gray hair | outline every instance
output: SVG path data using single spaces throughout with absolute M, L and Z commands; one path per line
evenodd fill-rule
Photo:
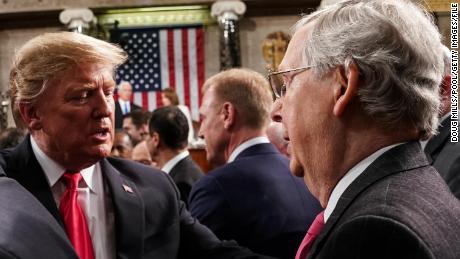
M 444 75 L 450 75 L 451 73 L 451 69 L 452 57 L 450 49 L 444 45 L 443 45 L 442 49 L 444 65 Z
M 30 40 L 18 50 L 14 58 L 11 71 L 10 70 L 9 86 L 11 98 L 11 105 L 15 121 L 18 127 L 24 128 L 19 110 L 19 103 L 28 103 L 33 104 L 45 89 L 48 81 L 52 79 L 57 73 L 64 71 L 78 64 L 87 63 L 93 63 L 105 65 L 115 69 L 126 60 L 127 55 L 120 47 L 92 37 L 72 32 L 61 32 L 57 33 L 45 33 Z
M 443 71 L 443 58 L 438 54 L 442 52 L 441 35 L 434 24 L 431 16 L 421 7 L 406 0 L 349 0 L 328 6 L 324 9 L 303 17 L 294 27 L 295 32 L 308 23 L 312 24 L 311 36 L 305 44 L 303 57 L 308 65 L 313 65 L 313 71 L 317 77 L 322 77 L 329 71 L 338 66 L 344 66 L 346 71 L 351 63 L 357 64 L 359 70 L 361 84 L 358 91 L 360 101 L 366 114 L 376 121 L 391 129 L 399 128 L 404 125 L 414 127 L 418 130 L 420 138 L 425 139 L 436 132 L 438 123 L 438 112 L 440 101 L 438 93 Z

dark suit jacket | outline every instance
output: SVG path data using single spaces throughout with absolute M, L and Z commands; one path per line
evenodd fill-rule
M 450 189 L 457 198 L 460 199 L 460 143 L 455 143 L 450 141 L 451 128 L 450 127 L 451 118 L 450 116 L 443 121 L 439 130 L 439 134 L 431 138 L 428 142 L 425 148 L 425 152 L 427 155 L 429 160 L 432 164 L 445 180 Z
M 123 125 L 123 115 L 121 107 L 119 101 L 115 101 L 115 129 L 122 129 Z M 130 102 L 130 111 L 141 109 L 141 107 L 135 104 L 132 103 L 134 102 Z
M 386 152 L 375 161 L 348 187 L 340 198 L 335 209 L 313 245 L 308 258 L 402 258 L 406 259 L 415 258 L 424 258 L 455 259 L 460 257 L 460 203 L 450 192 L 446 184 L 433 167 L 430 166 L 418 142 L 411 142 L 396 147 Z
M 100 161 L 104 179 L 109 187 L 115 216 L 116 248 L 117 258 L 131 259 L 144 258 L 159 258 L 163 259 L 176 258 L 261 258 L 244 249 L 237 247 L 234 242 L 220 242 L 211 231 L 192 218 L 179 198 L 179 194 L 171 178 L 160 171 L 143 165 L 139 163 L 117 158 L 108 158 Z M 1 165 L 10 177 L 15 179 L 37 198 L 62 226 L 62 221 L 45 175 L 34 155 L 31 146 L 29 137 L 14 149 L 0 151 L 0 161 L 4 160 Z M 133 192 L 126 191 L 124 186 L 129 186 Z
M 192 160 L 190 156 L 188 156 L 178 162 L 171 170 L 169 174 L 178 188 L 182 199 L 188 205 L 188 198 L 191 191 L 193 185 L 198 179 L 204 175 L 202 171 L 196 163 Z
M 0 258 L 11 258 L 32 259 L 39 258 L 78 259 L 64 231 L 45 208 L 28 192 L 15 181 L 6 177 L 1 166 L 0 168 Z
M 318 202 L 309 192 L 302 180 L 292 175 L 289 169 L 289 160 L 277 151 L 272 144 L 258 144 L 247 149 L 238 155 L 234 161 L 211 171 L 195 184 L 190 195 L 190 213 L 212 230 L 221 239 L 234 239 L 239 243 L 259 253 L 265 254 L 280 258 L 293 258 L 309 226 L 321 208 Z

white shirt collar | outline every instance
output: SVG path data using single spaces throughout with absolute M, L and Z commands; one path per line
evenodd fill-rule
M 125 101 L 121 99 L 118 99 L 118 100 L 120 104 L 120 105 L 124 105 L 126 102 L 129 106 L 130 102 L 131 101 Z
M 403 144 L 404 143 L 398 143 L 380 149 L 375 152 L 358 163 L 354 166 L 342 177 L 333 190 L 328 202 L 328 203 L 324 212 L 324 222 L 326 222 L 331 215 L 335 208 L 339 199 L 343 193 L 352 183 L 355 180 L 362 174 L 367 167 L 371 164 L 380 156 L 385 152 L 390 149 L 396 146 Z
M 227 163 L 233 162 L 239 154 L 248 148 L 255 145 L 265 143 L 270 143 L 267 137 L 263 136 L 259 137 L 252 138 L 246 141 L 241 144 L 235 149 L 233 151 L 229 157 L 227 161 Z
M 190 151 L 186 150 L 177 155 L 171 159 L 166 163 L 164 165 L 161 169 L 163 171 L 169 174 L 173 167 L 180 161 L 188 156 L 189 156 L 189 152 Z
M 35 155 L 47 178 L 50 187 L 53 187 L 59 180 L 65 172 L 65 168 L 47 156 L 40 148 L 32 136 L 30 136 L 32 149 Z M 91 191 L 95 192 L 95 190 L 92 178 L 94 172 L 96 168 L 95 165 L 93 165 L 80 171 L 81 174 L 84 181 Z

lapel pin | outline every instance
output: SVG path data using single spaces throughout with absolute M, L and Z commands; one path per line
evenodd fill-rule
M 122 185 L 124 190 L 126 191 L 124 192 L 133 193 L 133 189 L 130 187 L 124 184 Z

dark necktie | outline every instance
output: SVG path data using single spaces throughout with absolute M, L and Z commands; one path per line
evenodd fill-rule
M 318 214 L 308 230 L 299 248 L 295 257 L 295 259 L 305 259 L 309 252 L 316 238 L 321 231 L 324 225 L 324 211 L 323 211 Z
M 91 238 L 84 213 L 78 202 L 78 194 L 77 190 L 78 184 L 82 177 L 79 172 L 75 173 L 66 172 L 62 177 L 62 180 L 67 188 L 61 199 L 59 210 L 63 220 L 67 234 L 74 248 L 80 259 L 95 259 Z

